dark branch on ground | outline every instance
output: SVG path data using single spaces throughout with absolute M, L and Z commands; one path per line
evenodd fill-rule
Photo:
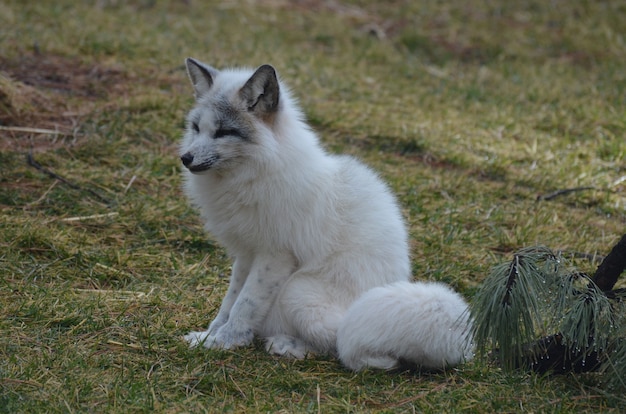
M 560 196 L 569 194 L 575 192 L 590 190 L 596 190 L 596 187 L 578 187 L 574 188 L 571 188 L 558 190 L 544 195 L 540 195 L 537 197 L 537 201 L 548 201 Z
M 626 233 L 605 258 L 598 267 L 592 279 L 597 286 L 604 292 L 611 291 L 620 276 L 626 268 Z
M 35 160 L 31 151 L 27 155 L 27 164 L 31 166 L 52 178 L 57 180 L 63 183 L 73 189 L 79 191 L 85 192 L 87 193 L 99 201 L 109 206 L 111 203 L 110 201 L 104 198 L 94 191 L 90 189 L 83 188 L 80 186 L 69 181 L 63 177 L 55 173 L 44 167 Z

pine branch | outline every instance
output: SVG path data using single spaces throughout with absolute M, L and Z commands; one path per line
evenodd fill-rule
M 481 355 L 488 345 L 497 353 L 499 362 L 510 370 L 519 365 L 523 357 L 524 345 L 535 339 L 535 327 L 543 325 L 543 314 L 545 291 L 552 273 L 557 271 L 559 266 L 557 258 L 551 250 L 541 246 L 519 250 L 510 263 L 496 266 L 491 272 L 474 298 L 471 309 L 474 320 L 474 336 L 478 351 Z
M 495 357 L 504 370 L 521 369 L 542 373 L 561 374 L 568 373 L 601 372 L 604 386 L 620 390 L 626 388 L 626 289 L 612 289 L 626 267 L 626 235 L 624 235 L 599 266 L 593 278 L 589 275 L 569 267 L 561 255 L 541 246 L 523 249 L 515 253 L 511 261 L 494 267 L 475 296 L 471 306 L 474 323 L 473 334 L 479 355 Z M 489 345 L 492 352 L 485 355 L 485 349 Z
M 601 263 L 597 269 L 593 277 L 593 282 L 604 292 L 611 291 L 619 277 L 626 268 L 626 234 L 625 234 Z
M 510 305 L 510 297 L 512 289 L 516 282 L 517 277 L 519 274 L 518 268 L 522 259 L 522 258 L 519 254 L 515 254 L 510 266 L 507 278 L 507 282 L 505 288 L 505 294 L 502 300 L 502 306 Z
M 588 348 L 583 348 L 573 349 L 570 345 L 566 344 L 561 334 L 556 334 L 544 337 L 535 342 L 529 344 L 525 351 L 524 363 L 523 367 L 542 374 L 544 373 L 563 374 L 571 372 L 579 373 L 595 371 L 599 369 L 603 361 L 599 351 Z M 592 337 L 588 340 L 592 341 Z

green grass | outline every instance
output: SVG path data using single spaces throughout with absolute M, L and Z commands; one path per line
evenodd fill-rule
M 193 56 L 219 67 L 272 63 L 300 100 L 308 118 L 330 151 L 354 154 L 378 170 L 398 195 L 410 227 L 414 277 L 448 282 L 470 299 L 492 266 L 510 258 L 509 252 L 538 243 L 572 252 L 606 254 L 626 229 L 626 30 L 626 7 L 619 1 L 430 2 L 352 0 L 341 2 L 235 1 L 229 2 L 171 1 L 27 2 L 11 0 L 0 3 L 0 122 L 0 218 L 0 412 L 467 412 L 620 412 L 626 408 L 623 394 L 600 388 L 594 375 L 551 377 L 504 373 L 487 361 L 476 361 L 442 374 L 351 373 L 329 356 L 293 362 L 267 356 L 260 345 L 232 352 L 189 350 L 180 338 L 186 332 L 206 326 L 216 312 L 226 288 L 230 265 L 223 250 L 210 239 L 181 194 L 177 145 L 192 95 L 183 67 L 184 57 Z M 538 202 L 537 195 L 581 185 L 597 188 Z M 74 189 L 25 163 L 29 150 L 39 164 L 79 187 Z M 61 135 L 17 131 L 13 126 L 59 130 Z M 580 267 L 592 273 L 596 265 L 581 261 Z

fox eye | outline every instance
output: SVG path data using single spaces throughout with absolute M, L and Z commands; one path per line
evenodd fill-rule
M 195 133 L 199 133 L 200 131 L 198 123 L 194 121 L 193 123 L 192 121 L 192 129 Z
M 216 139 L 221 138 L 227 136 L 238 136 L 240 135 L 238 131 L 236 129 L 220 128 L 215 133 L 214 138 Z

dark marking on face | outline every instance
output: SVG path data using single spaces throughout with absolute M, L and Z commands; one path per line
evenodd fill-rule
M 217 117 L 216 122 L 216 131 L 213 137 L 216 139 L 229 136 L 237 137 L 247 141 L 252 141 L 252 138 L 255 134 L 255 128 L 253 123 L 248 119 L 247 114 L 242 113 L 240 109 L 238 109 L 225 99 L 219 101 L 215 104 Z

